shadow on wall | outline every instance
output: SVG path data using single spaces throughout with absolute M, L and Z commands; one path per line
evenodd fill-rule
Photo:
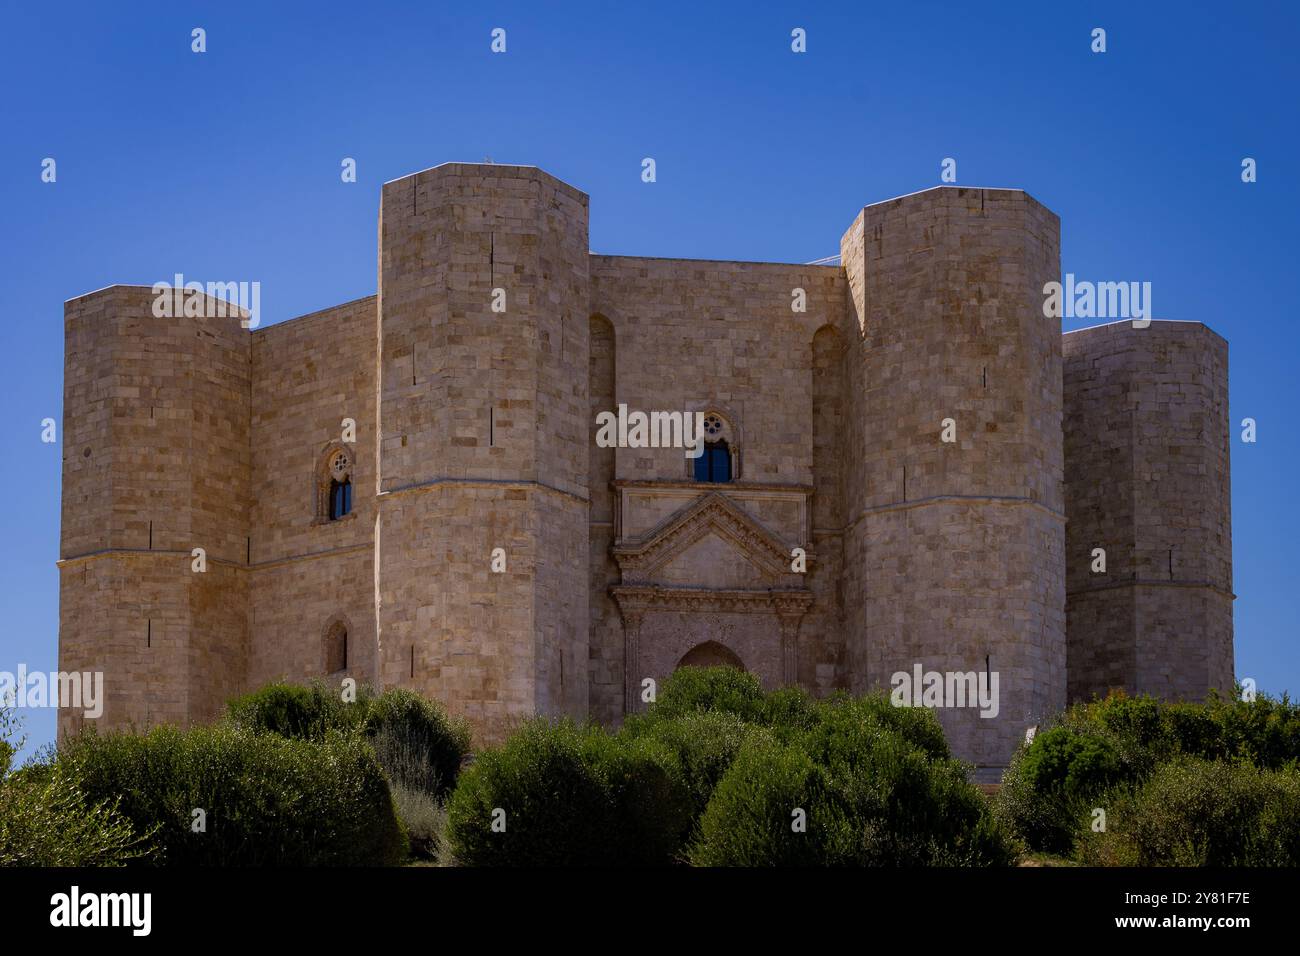
M 745 668 L 740 658 L 728 648 L 714 641 L 707 641 L 696 646 L 686 653 L 677 664 L 677 668 L 688 667 L 702 667 L 725 666 L 734 668 L 743 672 Z

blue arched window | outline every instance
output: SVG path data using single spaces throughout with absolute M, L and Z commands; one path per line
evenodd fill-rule
M 345 516 L 352 511 L 352 488 L 350 477 L 346 477 L 342 480 L 331 479 L 329 495 L 329 520 L 336 520 Z
M 694 477 L 696 481 L 716 483 L 730 482 L 732 478 L 731 459 L 731 451 L 725 439 L 712 442 L 706 442 L 703 453 L 695 460 Z
M 350 451 L 341 447 L 327 449 L 317 476 L 316 522 L 330 522 L 340 520 L 353 512 L 353 460 Z

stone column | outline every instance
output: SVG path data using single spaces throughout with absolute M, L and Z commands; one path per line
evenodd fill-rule
M 795 686 L 798 682 L 798 635 L 806 605 L 793 605 L 788 602 L 778 602 L 777 611 L 781 633 L 782 669 L 782 683 L 786 686 Z
M 639 633 L 645 613 L 644 609 L 620 609 L 624 627 L 625 648 L 624 659 L 624 680 L 625 690 L 624 715 L 631 714 L 639 710 L 640 669 L 639 660 Z

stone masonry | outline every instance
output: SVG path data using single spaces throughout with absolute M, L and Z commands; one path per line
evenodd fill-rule
M 615 724 L 642 704 L 643 684 L 690 664 L 726 663 L 754 672 L 767 687 L 798 685 L 817 695 L 891 688 L 894 674 L 923 670 L 999 676 L 998 716 L 946 705 L 938 713 L 956 752 L 987 776 L 1003 765 L 1027 729 L 1071 702 L 1113 689 L 1193 700 L 1233 684 L 1226 342 L 1196 322 L 1119 323 L 1066 334 L 1043 311 L 1043 284 L 1059 278 L 1059 218 L 1020 190 L 939 187 L 864 208 L 842 236 L 840 266 L 636 258 L 589 252 L 587 195 L 531 166 L 447 164 L 385 184 L 380 198 L 378 295 L 249 332 L 236 317 L 155 318 L 151 288 L 114 286 L 67 302 L 59 668 L 105 672 L 107 727 L 212 721 L 230 696 L 274 680 L 345 679 L 418 689 L 470 720 L 480 744 L 494 742 L 529 714 L 564 715 Z M 619 409 L 706 414 L 724 480 L 700 481 L 682 447 L 599 447 L 596 415 Z M 346 480 L 352 496 L 345 515 L 331 511 L 332 490 Z M 60 734 L 76 731 L 80 718 L 63 712 Z M 206 571 L 193 571 L 193 548 L 205 549 Z M 1106 572 L 1093 571 L 1095 548 L 1106 550 Z
M 1075 466 L 1067 471 L 1067 567 L 1068 691 L 1071 698 L 1086 698 L 1119 687 L 1171 698 L 1198 698 L 1206 688 L 1231 689 L 1233 653 L 1227 342 L 1199 323 L 1161 322 L 1140 330 L 1125 321 L 1065 335 L 1066 456 Z M 1106 574 L 1092 574 L 1092 551 L 1105 549 Z

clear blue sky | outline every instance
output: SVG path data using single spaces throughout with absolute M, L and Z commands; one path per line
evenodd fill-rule
M 862 205 L 938 184 L 942 158 L 957 158 L 959 185 L 1021 187 L 1062 216 L 1062 269 L 1083 278 L 1151 280 L 1156 317 L 1202 321 L 1230 340 L 1232 419 L 1257 418 L 1259 443 L 1232 445 L 1237 671 L 1270 692 L 1300 689 L 1294 558 L 1300 515 L 1293 496 L 1300 451 L 1295 324 L 1297 189 L 1297 15 L 1293 5 L 1169 3 L 652 3 L 7 3 L 0 17 L 0 254 L 7 292 L 0 342 L 8 442 L 0 523 L 0 593 L 4 609 L 0 670 L 57 666 L 60 447 L 40 443 L 40 420 L 61 417 L 63 300 L 114 283 L 149 284 L 172 275 L 261 281 L 264 325 L 375 292 L 377 195 L 381 182 L 450 160 L 535 164 L 591 194 L 591 247 L 603 253 L 802 262 L 837 253 L 839 237 Z M 26 712 L 34 743 L 53 737 L 53 712 Z M 340 182 L 341 158 L 357 159 L 359 182 Z M 507 29 L 507 54 L 489 52 L 492 28 Z M 1090 53 L 1090 30 L 1107 29 L 1108 52 Z M 1258 160 L 1259 182 L 1241 183 L 1240 161 Z M 790 52 L 792 28 L 807 29 L 808 53 Z M 57 184 L 40 182 L 42 158 L 57 159 Z M 190 30 L 205 27 L 209 51 L 192 54 Z M 658 183 L 641 183 L 640 161 L 656 158 Z

